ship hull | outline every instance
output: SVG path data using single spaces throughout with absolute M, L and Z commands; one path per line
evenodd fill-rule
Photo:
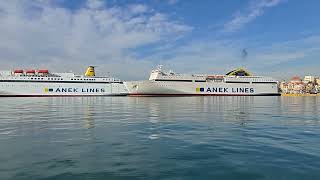
M 34 82 L 0 82 L 0 97 L 33 97 L 50 96 L 54 97 L 55 96 L 124 96 L 128 94 L 128 91 L 123 83 L 56 83 Z
M 124 82 L 127 88 L 130 96 L 279 96 L 280 94 L 276 83 L 261 83 L 257 84 L 249 83 L 237 83 L 213 82 L 183 82 L 161 81 L 154 81 L 138 81 Z

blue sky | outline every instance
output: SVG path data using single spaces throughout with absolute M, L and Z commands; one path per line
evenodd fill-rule
M 96 0 L 13 0 L 0 2 L 0 63 L 1 69 L 23 68 L 49 68 L 55 71 L 67 71 L 72 70 L 81 74 L 86 66 L 91 64 L 99 66 L 98 73 L 109 73 L 123 79 L 146 79 L 151 69 L 158 64 L 163 64 L 169 69 L 184 73 L 215 73 L 222 74 L 234 68 L 243 67 L 258 75 L 268 75 L 281 79 L 285 79 L 291 76 L 310 74 L 320 76 L 320 26 L 318 22 L 320 1 L 312 0 L 305 1 L 291 0 L 246 0 L 236 1 L 200 0 Z M 245 48 L 247 55 L 241 54 Z

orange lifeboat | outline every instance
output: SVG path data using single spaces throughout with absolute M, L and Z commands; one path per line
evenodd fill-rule
M 35 74 L 35 70 L 27 70 L 26 73 L 29 74 Z
M 44 69 L 40 70 L 38 70 L 38 73 L 48 74 L 50 72 L 48 70 Z
M 206 79 L 223 79 L 224 77 L 225 76 L 219 75 L 208 75 Z
M 25 71 L 18 69 L 20 70 L 14 70 L 15 75 L 16 74 L 23 73 Z
M 206 77 L 208 78 L 206 79 L 215 79 L 215 75 L 210 75 Z

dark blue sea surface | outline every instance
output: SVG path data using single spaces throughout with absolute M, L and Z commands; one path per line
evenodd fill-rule
M 316 180 L 320 178 L 320 98 L 314 97 L 144 97 L 75 97 L 71 98 L 0 98 L 0 180 L 70 180 L 79 179 L 92 180 L 99 179 L 116 180 L 125 179 L 136 180 L 145 179 L 184 180 L 205 179 L 210 180 L 215 179 L 260 180 L 279 179 L 298 180 L 305 179 Z

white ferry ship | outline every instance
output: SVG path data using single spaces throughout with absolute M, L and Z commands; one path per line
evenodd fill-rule
M 255 76 L 252 75 L 248 72 L 242 69 L 237 69 L 228 73 L 225 75 L 203 75 L 181 74 L 176 73 L 172 71 L 166 72 L 162 70 L 162 66 L 157 67 L 159 68 L 152 70 L 149 80 L 143 81 L 138 81 L 124 82 L 129 91 L 129 95 L 134 96 L 171 96 L 169 95 L 178 96 L 214 96 L 221 95 L 225 96 L 230 95 L 238 96 L 243 95 L 273 95 L 277 96 L 280 95 L 277 81 L 271 77 Z
M 39 70 L 20 70 L 22 69 L 11 71 L 0 71 L 0 96 L 100 96 L 123 95 L 127 95 L 128 91 L 121 80 L 110 77 L 99 77 L 95 76 L 95 70 L 93 66 L 89 66 L 85 74 L 86 75 L 76 75 L 73 73 L 52 73 L 45 69 Z

